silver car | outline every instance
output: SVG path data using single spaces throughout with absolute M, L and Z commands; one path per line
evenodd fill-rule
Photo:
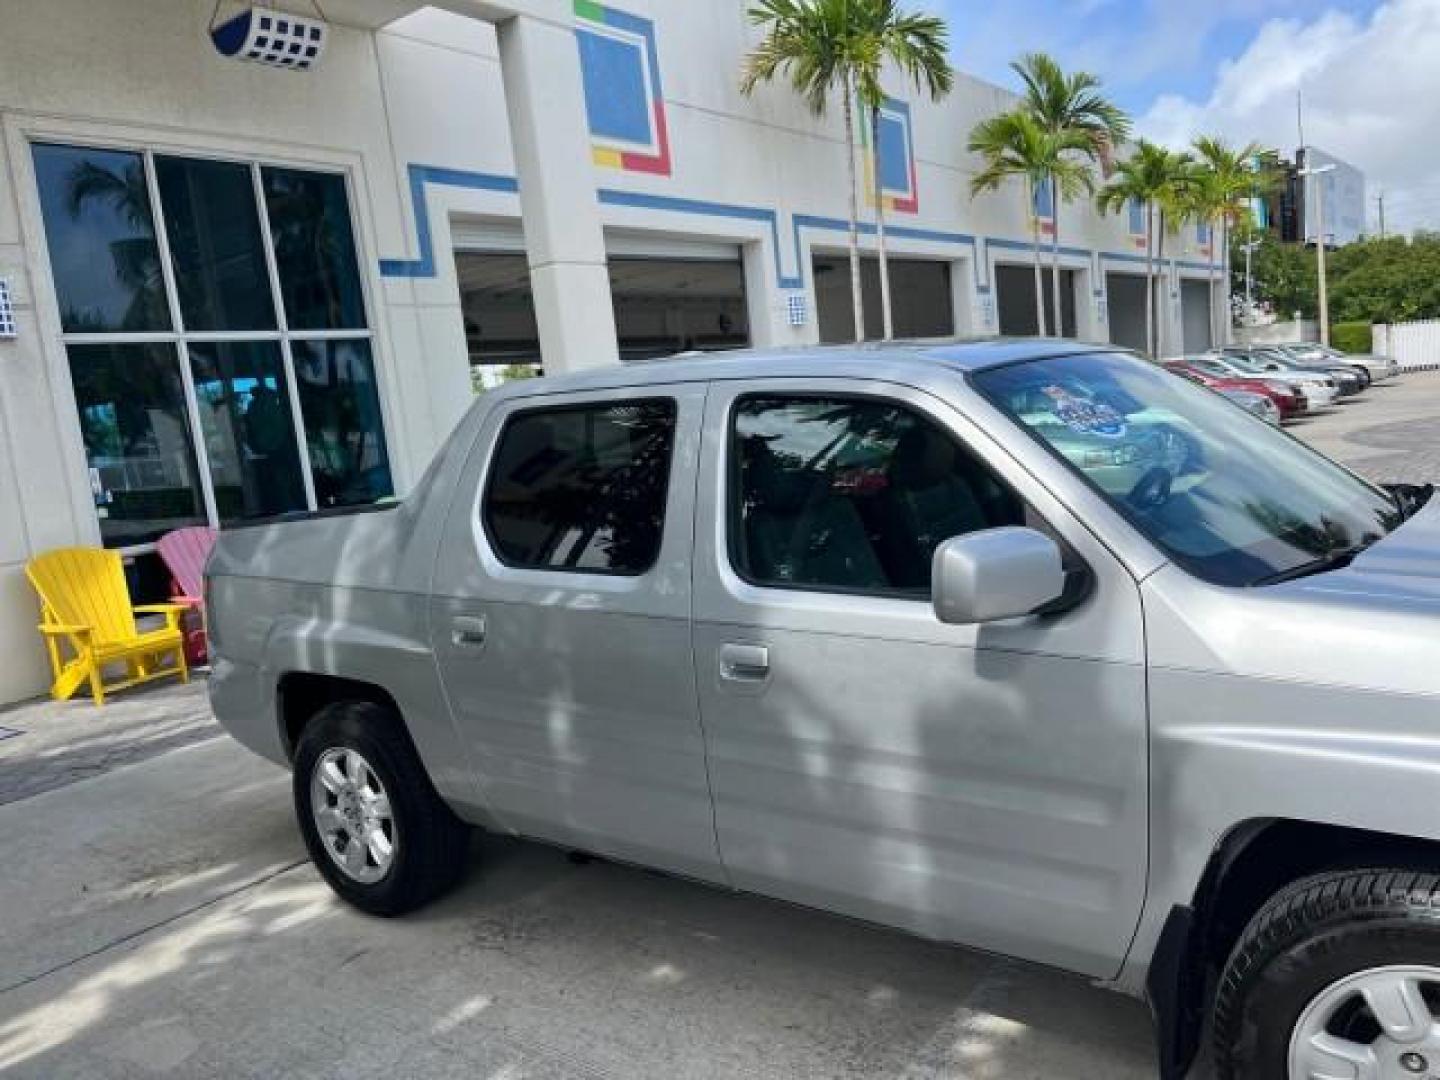
M 1278 425 L 1281 421 L 1279 410 L 1272 400 L 1263 395 L 1244 390 L 1230 389 L 1219 389 L 1220 394 L 1240 407 L 1272 424 Z
M 1219 376 L 1276 379 L 1298 388 L 1305 394 L 1308 406 L 1312 411 L 1333 405 L 1339 396 L 1339 389 L 1334 378 L 1327 373 L 1304 371 L 1282 368 L 1278 364 L 1266 365 L 1242 355 L 1214 353 L 1208 353 L 1186 360 L 1205 371 Z
M 758 352 L 645 364 L 515 384 L 481 397 L 401 505 L 224 531 L 206 577 L 215 715 L 240 742 L 292 771 L 297 821 L 318 871 L 350 904 L 394 916 L 433 899 L 467 871 L 467 830 L 480 826 L 1050 965 L 1148 1000 L 1155 1014 L 1160 1075 L 1183 1076 L 1206 1029 L 1223 1078 L 1437 1076 L 1440 1064 L 1440 504 L 1425 487 L 1375 487 L 1210 392 L 1132 355 L 1071 343 L 1032 341 Z
M 1392 357 L 1371 353 L 1346 353 L 1333 347 L 1311 342 L 1301 343 L 1287 343 L 1277 347 L 1297 359 L 1305 361 L 1323 361 L 1337 362 L 1365 368 L 1374 382 L 1379 382 L 1396 377 L 1400 371 L 1398 362 Z

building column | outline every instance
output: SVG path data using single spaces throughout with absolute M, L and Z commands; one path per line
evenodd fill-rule
M 508 121 L 515 160 L 524 233 L 543 363 L 549 375 L 620 362 L 599 208 L 594 187 L 589 134 L 575 38 L 570 27 L 532 17 L 518 16 L 499 22 L 497 32 Z

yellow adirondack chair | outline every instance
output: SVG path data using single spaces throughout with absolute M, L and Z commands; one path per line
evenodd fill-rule
M 41 599 L 42 619 L 39 629 L 45 638 L 54 677 L 51 692 L 54 698 L 67 701 L 87 680 L 95 703 L 101 706 L 107 693 L 174 674 L 189 682 L 180 623 L 183 604 L 157 604 L 132 607 L 119 553 L 96 548 L 71 548 L 52 550 L 29 561 L 25 572 Z M 165 627 L 147 631 L 137 630 L 136 614 L 164 614 Z M 105 682 L 105 668 L 125 664 L 126 675 L 122 680 Z M 163 665 L 168 654 L 173 663 Z

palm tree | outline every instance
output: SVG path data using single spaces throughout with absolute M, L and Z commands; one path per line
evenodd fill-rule
M 766 29 L 766 36 L 745 59 L 739 89 L 748 96 L 761 84 L 784 76 L 817 117 L 823 115 L 833 94 L 839 92 L 843 114 L 849 194 L 848 239 L 856 342 L 865 339 L 859 255 L 854 110 L 858 60 L 853 9 L 866 0 L 758 0 L 747 12 L 752 24 Z
M 1056 134 L 1075 133 L 1084 138 L 1083 154 L 1093 163 L 1098 163 L 1107 175 L 1112 164 L 1112 151 L 1129 137 L 1132 122 L 1125 113 L 1100 93 L 1101 81 L 1088 72 L 1065 73 L 1056 61 L 1045 53 L 1029 53 L 1010 65 L 1024 85 L 1024 107 L 1046 130 Z M 1064 200 L 1051 177 L 1052 207 L 1052 226 L 1051 247 L 1054 318 L 1058 333 L 1063 333 L 1059 260 L 1060 208 Z
M 901 12 L 895 0 L 854 0 L 851 5 L 854 40 L 854 79 L 859 103 L 869 113 L 883 330 L 884 340 L 893 339 L 893 322 L 884 221 L 884 199 L 879 152 L 881 112 L 886 96 L 881 83 L 882 70 L 889 62 L 906 75 L 917 89 L 927 91 L 932 101 L 941 99 L 953 85 L 953 74 L 946 57 L 948 31 L 939 17 Z
M 120 329 L 137 330 L 168 326 L 169 314 L 166 310 L 162 276 L 147 186 L 142 164 L 138 157 L 117 173 L 87 158 L 73 166 L 66 178 L 65 207 L 72 220 L 77 220 L 90 203 L 106 204 L 116 218 L 129 226 L 129 234 L 109 241 L 108 245 L 116 279 L 131 292 L 131 300 L 121 321 Z M 85 313 L 76 313 L 66 319 L 84 317 Z
M 1084 151 L 1089 141 L 1077 131 L 1052 131 L 1047 129 L 1026 109 L 1022 107 L 984 120 L 973 129 L 968 145 L 969 150 L 982 156 L 985 167 L 971 179 L 971 194 L 997 190 L 1007 179 L 1018 178 L 1024 181 L 1027 211 L 1030 215 L 1038 330 L 1041 337 L 1046 335 L 1046 323 L 1039 219 L 1035 212 L 1035 194 L 1042 184 L 1050 183 L 1056 198 L 1072 198 L 1092 187 L 1091 173 L 1074 152 Z
M 1152 359 L 1158 358 L 1160 351 L 1160 336 L 1155 315 L 1156 261 L 1163 263 L 1164 239 L 1167 228 L 1167 214 L 1172 218 L 1181 207 L 1182 197 L 1190 182 L 1191 159 L 1188 154 L 1176 153 L 1142 138 L 1130 157 L 1115 164 L 1114 177 L 1099 193 L 1097 201 L 1102 212 L 1120 212 L 1133 200 L 1143 204 L 1146 214 L 1146 351 Z
M 1197 162 L 1192 199 L 1206 215 L 1203 219 L 1211 226 L 1211 280 L 1217 279 L 1217 248 L 1228 257 L 1231 226 L 1249 214 L 1249 202 L 1273 183 L 1273 175 L 1259 165 L 1269 155 L 1253 141 L 1238 149 L 1233 148 L 1222 138 L 1207 136 L 1197 138 L 1192 145 Z M 1225 284 L 1224 324 L 1217 315 L 1214 340 L 1219 345 L 1228 321 L 1229 303 L 1228 268 L 1221 267 Z M 1215 233 L 1216 225 L 1220 228 L 1218 242 Z

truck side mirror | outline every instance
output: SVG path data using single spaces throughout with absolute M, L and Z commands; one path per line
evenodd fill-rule
M 1028 527 L 1001 527 L 950 538 L 936 548 L 932 563 L 932 605 L 939 621 L 958 625 L 982 623 L 1027 615 L 1062 598 L 1067 583 L 1059 547 L 1049 536 Z

